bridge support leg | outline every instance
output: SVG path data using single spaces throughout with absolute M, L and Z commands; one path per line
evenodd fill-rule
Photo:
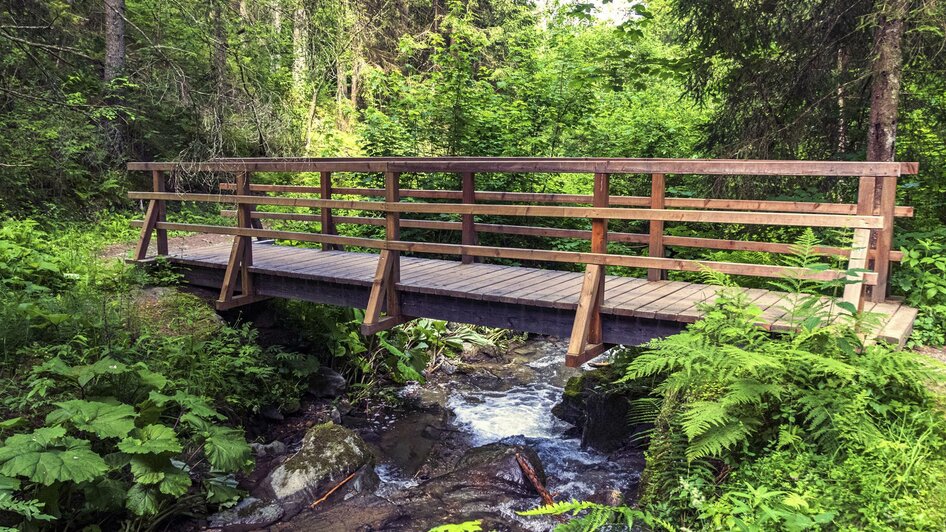
M 577 310 L 566 357 L 566 367 L 577 367 L 607 350 L 610 346 L 603 343 L 600 313 L 601 302 L 604 292 L 604 265 L 587 265 L 584 277 Z
M 401 315 L 400 302 L 396 289 L 396 284 L 399 279 L 399 257 L 397 251 L 382 250 L 372 284 L 361 332 L 367 336 L 406 322 L 413 318 Z M 382 318 L 382 311 L 387 314 Z
M 252 263 L 252 238 L 248 236 L 235 236 L 220 293 L 216 306 L 218 310 L 226 310 L 258 301 L 266 298 L 257 295 L 253 285 L 252 275 L 249 270 Z M 254 206 L 246 203 L 239 203 L 237 207 L 237 226 L 245 228 L 252 228 L 251 214 Z M 249 184 L 250 178 L 246 171 L 236 175 L 236 193 L 241 196 L 250 195 L 250 190 Z M 235 296 L 238 280 L 240 285 L 240 295 Z

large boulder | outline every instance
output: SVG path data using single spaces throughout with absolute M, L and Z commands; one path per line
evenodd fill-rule
M 378 479 L 373 471 L 374 456 L 366 443 L 350 429 L 329 422 L 311 427 L 303 439 L 301 447 L 294 455 L 270 472 L 255 491 L 259 498 L 275 501 L 285 509 L 287 515 L 294 515 L 309 501 L 321 497 L 348 476 L 360 470 L 362 474 L 350 487 L 371 489 Z
M 589 447 L 602 452 L 611 452 L 623 447 L 633 440 L 634 436 L 649 427 L 645 424 L 629 419 L 631 401 L 647 396 L 649 392 L 647 387 L 633 383 L 623 385 L 619 387 L 612 384 L 620 376 L 618 371 L 611 366 L 586 372 L 567 381 L 561 402 L 555 405 L 552 410 L 553 414 L 576 427 L 576 435 L 580 435 L 582 448 Z

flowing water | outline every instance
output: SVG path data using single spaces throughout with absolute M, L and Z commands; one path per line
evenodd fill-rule
M 538 453 L 548 477 L 548 490 L 556 495 L 556 500 L 576 499 L 609 502 L 632 498 L 643 468 L 643 455 L 637 451 L 625 451 L 606 455 L 590 449 L 582 449 L 579 435 L 572 426 L 552 414 L 552 407 L 561 400 L 566 381 L 589 368 L 569 368 L 564 365 L 566 345 L 561 341 L 545 338 L 536 338 L 507 354 L 502 363 L 474 365 L 463 374 L 441 375 L 425 385 L 409 387 L 404 393 L 417 399 L 421 406 L 415 414 L 396 416 L 378 428 L 382 453 L 386 458 L 377 468 L 383 483 L 378 493 L 392 494 L 417 486 L 416 467 L 422 456 L 429 462 L 447 461 L 469 448 L 497 442 L 529 446 Z M 430 444 L 429 427 L 442 419 L 439 441 Z

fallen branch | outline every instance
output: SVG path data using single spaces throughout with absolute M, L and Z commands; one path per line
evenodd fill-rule
M 309 508 L 311 509 L 323 502 L 335 492 L 353 478 L 354 478 L 359 471 L 356 470 L 327 492 L 324 496 L 310 504 Z
M 551 505 L 555 502 L 551 494 L 545 489 L 531 465 L 517 452 L 515 455 L 517 461 L 522 471 L 531 482 L 543 501 L 545 505 Z

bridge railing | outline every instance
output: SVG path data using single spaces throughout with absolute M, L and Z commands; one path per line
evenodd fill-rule
M 157 235 L 157 254 L 167 254 L 167 230 L 175 230 L 234 235 L 234 242 L 218 305 L 223 309 L 256 300 L 251 274 L 253 237 L 322 243 L 323 250 L 351 246 L 382 250 L 364 322 L 366 334 L 403 322 L 396 287 L 400 279 L 399 257 L 401 252 L 459 255 L 465 263 L 477 257 L 574 263 L 587 265 L 569 352 L 573 363 L 603 351 L 599 310 L 604 292 L 605 266 L 646 267 L 650 281 L 664 278 L 666 270 L 698 271 L 708 268 L 727 274 L 767 277 L 793 276 L 825 280 L 848 278 L 843 300 L 855 305 L 885 300 L 890 261 L 900 260 L 900 253 L 891 250 L 894 217 L 912 215 L 912 208 L 895 206 L 897 177 L 918 171 L 916 163 L 639 159 L 425 158 L 301 159 L 221 159 L 200 163 L 129 163 L 129 170 L 151 170 L 154 191 L 129 193 L 131 199 L 150 200 L 134 259 L 145 259 L 152 232 Z M 845 228 L 854 230 L 850 247 L 820 246 L 816 252 L 848 258 L 848 270 L 815 271 L 781 266 L 667 258 L 667 246 L 790 253 L 792 244 L 664 235 L 665 222 Z M 666 197 L 666 174 L 689 174 L 733 176 L 832 176 L 858 179 L 857 203 L 843 203 Z M 592 195 L 532 193 L 476 190 L 475 177 L 477 173 L 582 173 L 595 175 Z M 234 204 L 236 227 L 166 222 L 166 201 L 192 201 Z M 489 233 L 590 239 L 590 253 L 478 245 L 477 233 Z M 202 171 L 234 174 L 234 183 L 220 183 L 221 194 L 174 193 L 165 191 L 164 172 Z M 591 230 L 476 222 L 474 216 L 510 216 L 528 218 L 590 218 Z M 401 173 L 459 173 L 461 190 L 401 189 Z M 250 183 L 253 172 L 319 172 L 319 187 Z M 611 196 L 611 174 L 643 174 L 651 176 L 651 196 Z M 384 188 L 333 187 L 332 172 L 384 172 Z M 400 228 L 461 231 L 461 244 L 401 240 Z M 265 219 L 320 222 L 321 233 L 265 229 L 259 221 Z M 385 227 L 384 239 L 338 235 L 336 224 L 359 224 Z M 608 220 L 642 220 L 649 223 L 648 234 L 608 232 Z M 649 256 L 608 253 L 608 242 L 645 244 Z M 401 219 L 405 213 L 459 215 L 460 221 Z M 319 214 L 256 211 L 257 206 L 318 208 Z M 380 213 L 384 217 L 336 216 L 333 209 Z M 341 199 L 337 196 L 356 196 L 369 199 Z M 271 194 L 294 194 L 293 198 Z

